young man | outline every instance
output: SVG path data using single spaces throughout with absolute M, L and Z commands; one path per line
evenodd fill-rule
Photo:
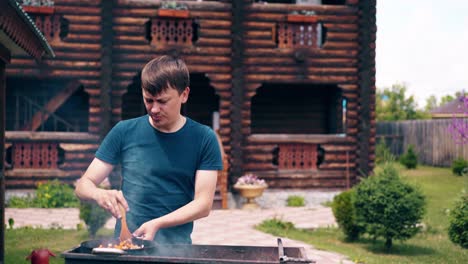
M 77 183 L 75 193 L 80 199 L 94 201 L 117 218 L 121 217 L 119 208 L 121 204 L 127 211 L 127 223 L 134 236 L 147 240 L 153 240 L 159 243 L 191 243 L 191 234 L 194 220 L 208 216 L 211 210 L 217 179 L 217 171 L 222 169 L 222 163 L 219 144 L 213 130 L 180 114 L 181 105 L 187 102 L 190 90 L 188 69 L 182 60 L 167 56 L 163 56 L 150 61 L 142 70 L 141 81 L 144 104 L 148 114 L 144 116 L 119 122 L 107 135 L 97 151 L 96 156 L 81 179 Z M 97 187 L 109 175 L 118 163 L 122 166 L 122 190 L 106 190 Z M 120 234 L 120 221 L 117 221 L 115 235 Z

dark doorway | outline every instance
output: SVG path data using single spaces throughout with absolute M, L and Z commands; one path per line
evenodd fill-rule
M 219 96 L 217 96 L 213 87 L 209 83 L 209 79 L 203 74 L 190 74 L 190 93 L 188 101 L 182 108 L 182 114 L 191 118 L 196 121 L 206 125 L 212 127 L 213 123 L 213 112 L 218 111 L 219 107 Z M 139 74 L 133 78 L 133 82 L 127 87 L 127 93 L 123 95 L 122 104 L 122 120 L 136 117 L 147 114 L 142 100 L 141 83 L 140 74 Z
M 68 80 L 58 80 L 50 79 L 46 80 L 15 78 L 7 78 L 6 103 L 6 131 L 28 131 L 75 132 L 87 132 L 89 123 L 89 96 L 85 91 L 83 86 Z M 39 122 L 32 121 L 39 118 Z
M 341 90 L 335 85 L 295 84 L 265 84 L 258 89 L 256 95 L 252 98 L 251 115 L 251 129 L 252 133 L 281 134 L 333 134 L 342 133 L 342 105 Z

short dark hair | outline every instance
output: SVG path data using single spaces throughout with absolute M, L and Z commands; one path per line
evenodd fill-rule
M 169 88 L 176 89 L 181 94 L 190 84 L 189 72 L 185 63 L 182 59 L 166 55 L 153 59 L 146 64 L 143 69 L 141 75 L 141 87 L 152 95 L 156 95 Z

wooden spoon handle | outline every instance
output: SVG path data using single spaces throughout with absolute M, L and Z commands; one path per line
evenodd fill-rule
M 126 213 L 125 208 L 121 205 L 119 203 L 119 205 L 121 212 L 121 228 L 120 237 L 119 237 L 121 241 L 132 239 L 132 235 L 128 228 L 126 220 Z

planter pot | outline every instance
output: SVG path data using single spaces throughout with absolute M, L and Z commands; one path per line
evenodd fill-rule
M 188 18 L 189 16 L 189 10 L 185 10 L 167 9 L 158 9 L 157 12 L 158 17 L 162 17 L 177 18 Z
M 252 209 L 259 208 L 258 204 L 256 203 L 255 198 L 260 197 L 263 193 L 263 192 L 267 187 L 267 185 L 235 185 L 232 187 L 237 190 L 242 197 L 246 199 L 246 201 L 243 206 L 242 209 Z
M 317 16 L 307 15 L 289 14 L 287 16 L 287 20 L 288 22 L 299 23 L 316 23 L 318 20 Z
M 39 14 L 50 15 L 54 13 L 55 9 L 55 7 L 51 6 L 22 6 L 23 10 L 28 13 L 33 14 Z

